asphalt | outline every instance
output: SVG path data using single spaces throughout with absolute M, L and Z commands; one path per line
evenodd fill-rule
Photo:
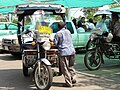
M 84 59 L 84 54 L 77 54 L 76 56 L 76 60 L 75 67 L 77 75 L 76 77 L 77 83 L 73 86 L 75 87 L 69 88 L 61 86 L 65 83 L 64 81 L 64 77 L 62 76 L 57 76 L 53 77 L 53 83 L 50 89 L 51 90 L 120 90 L 120 61 L 118 60 L 110 60 L 106 58 L 105 59 L 105 64 L 101 66 L 99 70 L 91 71 L 90 71 L 85 67 L 83 59 Z M 9 54 L 0 54 L 0 90 L 36 90 L 36 88 L 32 79 L 32 75 L 29 76 L 31 77 L 26 78 L 23 76 L 22 69 L 22 61 L 15 58 Z

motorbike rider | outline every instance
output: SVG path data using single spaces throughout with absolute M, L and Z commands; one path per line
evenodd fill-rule
M 65 78 L 65 82 L 67 82 L 62 86 L 68 87 L 72 87 L 74 82 L 75 83 L 76 83 L 75 76 L 76 75 L 74 67 L 75 55 L 75 50 L 72 43 L 72 39 L 70 31 L 66 29 L 65 24 L 64 22 L 59 22 L 58 25 L 59 30 L 56 34 L 54 38 L 54 42 L 57 47 L 58 45 L 58 48 L 60 55 L 59 54 L 60 58 L 60 65 L 61 71 Z
M 103 13 L 102 18 L 101 20 L 97 22 L 96 27 L 96 28 L 101 30 L 102 31 L 110 32 L 109 31 L 107 27 L 105 22 L 106 18 L 106 14 L 105 16 Z
M 119 18 L 117 13 L 112 13 L 112 18 L 111 27 L 111 31 L 113 35 L 113 37 L 112 41 L 115 42 L 119 42 L 120 40 L 120 25 Z

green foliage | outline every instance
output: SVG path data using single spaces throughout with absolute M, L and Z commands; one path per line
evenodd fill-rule
M 94 22 L 96 22 L 102 18 L 99 16 L 95 17 L 93 16 L 98 10 L 98 8 L 86 8 L 84 12 L 86 13 L 86 17 L 87 19 L 92 18 Z

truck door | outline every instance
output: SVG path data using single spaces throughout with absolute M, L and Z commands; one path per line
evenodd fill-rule
M 76 48 L 78 40 L 77 41 L 78 37 L 77 34 L 75 30 L 76 30 L 75 26 L 72 25 L 75 25 L 71 22 L 66 22 L 66 26 L 69 31 L 71 32 L 72 38 L 72 42 L 75 48 Z

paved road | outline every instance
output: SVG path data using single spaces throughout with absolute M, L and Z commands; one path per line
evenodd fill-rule
M 68 88 L 62 87 L 63 82 L 64 84 L 64 80 L 63 76 L 55 77 L 53 79 L 53 84 L 50 90 L 84 90 L 120 90 L 120 61 L 118 60 L 109 60 L 105 58 L 105 64 L 98 70 L 94 71 L 90 71 L 84 66 L 83 57 L 84 59 L 84 54 L 77 54 L 76 57 L 76 62 L 75 67 L 77 71 L 77 84 L 72 88 Z M 16 58 L 15 58 L 9 54 L 0 54 L 0 90 L 36 90 L 36 86 L 35 88 L 32 77 L 32 74 L 27 78 L 24 77 L 22 73 L 22 65 L 21 60 L 19 60 Z

